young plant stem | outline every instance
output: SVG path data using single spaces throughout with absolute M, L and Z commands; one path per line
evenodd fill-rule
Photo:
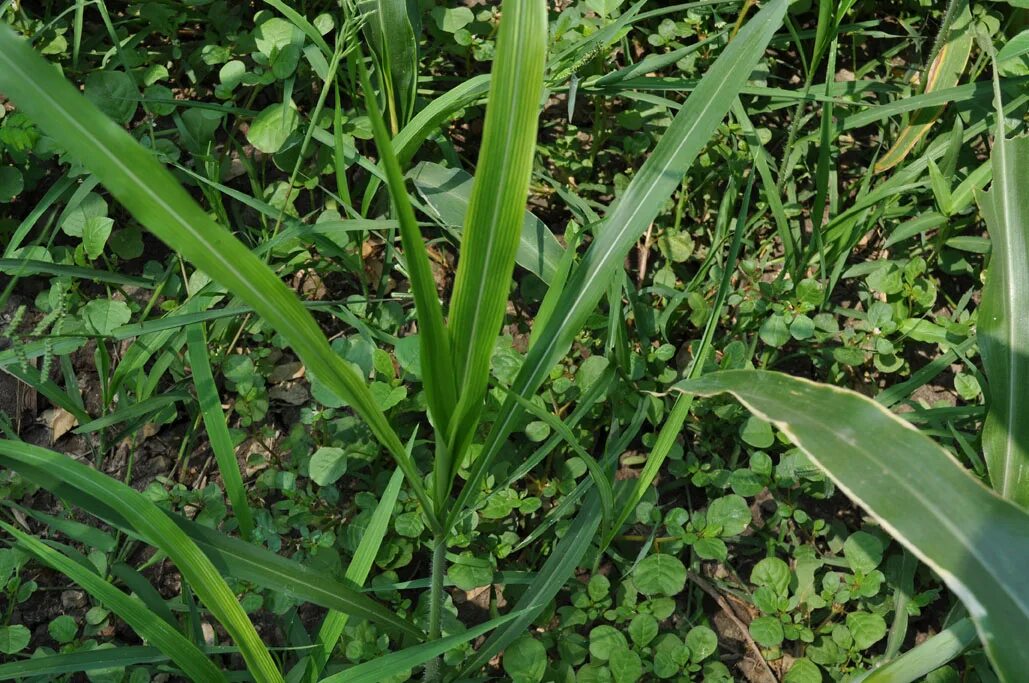
M 441 533 L 435 535 L 433 539 L 433 552 L 431 566 L 431 578 L 429 598 L 429 618 L 428 641 L 438 640 L 441 636 L 444 580 L 446 565 L 446 535 Z M 429 661 L 425 667 L 424 682 L 429 683 L 435 683 L 441 680 L 442 669 L 440 657 L 436 657 Z

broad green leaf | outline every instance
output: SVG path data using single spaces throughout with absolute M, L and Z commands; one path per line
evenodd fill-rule
M 457 238 L 461 238 L 474 178 L 462 170 L 448 168 L 426 161 L 419 164 L 408 174 L 422 198 L 436 214 L 447 229 Z M 539 277 L 548 284 L 552 281 L 564 251 L 554 235 L 542 221 L 529 211 L 525 211 L 515 258 L 516 263 Z
M 523 221 L 532 169 L 548 37 L 547 4 L 544 0 L 504 0 L 480 151 L 462 238 L 448 325 L 455 364 L 459 400 L 448 439 L 455 463 L 459 462 L 478 421 L 489 379 L 489 364 L 504 317 Z
M 14 654 L 21 651 L 28 646 L 31 637 L 31 633 L 28 628 L 23 625 L 9 625 L 0 627 L 0 653 L 7 654 Z M 2 525 L 6 528 L 8 525 Z
M 633 574 L 633 580 L 637 588 L 645 595 L 650 596 L 654 595 L 675 596 L 684 589 L 687 576 L 686 568 L 677 557 L 667 554 L 652 554 L 639 563 Z
M 172 559 L 184 578 L 211 612 L 226 629 L 238 646 L 251 674 L 258 681 L 283 681 L 269 653 L 236 598 L 212 563 L 189 537 L 151 501 L 130 487 L 68 457 L 33 445 L 7 440 L 0 440 L 0 452 L 5 466 L 18 471 L 18 464 L 24 464 L 36 469 L 45 471 L 51 480 L 60 479 L 86 494 L 101 500 L 130 524 L 142 536 Z
M 299 115 L 293 102 L 272 104 L 263 109 L 251 123 L 246 134 L 248 141 L 257 149 L 267 154 L 277 153 L 283 146 L 287 140 L 299 127 Z
M 378 683 L 386 678 L 409 672 L 416 667 L 466 642 L 507 624 L 522 616 L 525 608 L 519 608 L 506 615 L 470 628 L 465 631 L 391 653 L 337 673 L 322 680 L 321 683 Z
M 311 479 L 320 486 L 325 486 L 333 484 L 346 472 L 347 464 L 347 455 L 343 448 L 329 446 L 323 446 L 318 448 L 312 456 L 308 466 Z
M 355 410 L 396 459 L 434 528 L 440 526 L 416 467 L 362 379 L 332 351 L 316 322 L 297 300 L 296 294 L 286 287 L 262 261 L 200 208 L 153 155 L 97 110 L 7 26 L 0 26 L 0 89 L 45 131 L 96 175 L 118 200 L 146 227 L 252 307 L 286 338 L 309 372 Z
M 957 0 L 959 4 L 954 14 L 952 23 L 941 30 L 946 30 L 946 35 L 933 62 L 925 75 L 925 83 L 922 93 L 926 94 L 955 87 L 964 71 L 973 43 L 973 24 L 968 0 Z M 929 130 L 933 123 L 943 111 L 943 106 L 918 110 L 899 134 L 891 149 L 884 154 L 875 165 L 874 170 L 879 173 L 887 170 L 902 162 Z
M 83 317 L 95 333 L 103 335 L 108 335 L 116 328 L 127 323 L 131 318 L 131 312 L 126 302 L 106 299 L 94 299 L 87 302 L 83 309 Z
M 989 385 L 988 413 L 982 430 L 982 445 L 992 484 L 998 493 L 1029 509 L 1029 397 L 1025 394 L 1029 379 L 1029 193 L 1024 185 L 1029 175 L 1029 136 L 1024 135 L 1009 139 L 1002 134 L 996 137 L 992 153 L 993 180 L 990 190 L 978 193 L 977 202 L 987 225 L 992 245 L 992 251 L 978 314 L 977 336 Z
M 408 8 L 407 0 L 360 0 L 358 6 L 365 19 L 363 31 L 373 50 L 377 63 L 384 74 L 380 81 L 385 88 L 392 129 L 395 133 L 410 119 L 414 111 L 418 71 L 418 47 Z
M 1029 52 L 1029 29 L 1025 29 L 1007 42 L 997 54 L 996 60 L 998 64 L 1008 60 L 1017 58 Z
M 196 646 L 162 619 L 146 608 L 141 601 L 124 593 L 94 572 L 33 537 L 1 521 L 0 526 L 15 538 L 19 546 L 37 557 L 40 561 L 66 576 L 80 586 L 126 622 L 143 638 L 151 643 L 167 655 L 189 676 L 195 680 L 226 681 L 225 675 Z
M 206 336 L 202 323 L 196 323 L 187 327 L 188 358 L 203 420 L 225 489 L 239 524 L 240 531 L 243 538 L 249 540 L 253 530 L 253 521 L 236 455 L 210 365 Z
M 1029 628 L 1029 544 L 1029 514 L 980 484 L 944 449 L 876 402 L 855 392 L 767 371 L 724 371 L 676 385 L 683 391 L 705 396 L 728 392 L 756 414 L 773 423 L 830 476 L 847 495 L 868 511 L 890 534 L 935 571 L 968 608 L 988 654 L 1002 680 L 1014 683 L 1029 669 L 1029 653 L 1017 641 Z
M 169 512 L 164 515 L 196 544 L 221 574 L 248 581 L 291 597 L 374 622 L 395 633 L 418 637 L 425 635 L 419 629 L 361 593 L 323 573 L 261 547 L 238 539 Z M 35 465 L 30 461 L 5 456 L 12 442 L 0 440 L 0 464 L 124 532 L 156 546 L 145 533 L 136 528 L 121 511 L 110 503 L 113 489 L 102 486 L 94 490 L 78 487 L 76 478 L 55 476 L 63 473 L 63 468 L 47 469 L 46 464 Z
M 511 390 L 526 398 L 532 394 L 571 345 L 575 337 L 606 292 L 608 283 L 622 269 L 625 256 L 658 215 L 664 202 L 680 184 L 682 177 L 713 134 L 752 72 L 782 21 L 788 3 L 784 0 L 773 0 L 748 22 L 710 68 L 627 188 L 609 211 L 592 244 L 565 286 L 560 299 L 543 332 L 530 350 Z M 504 404 L 451 516 L 455 520 L 469 496 L 477 495 L 479 485 L 516 422 L 521 409 L 512 397 Z

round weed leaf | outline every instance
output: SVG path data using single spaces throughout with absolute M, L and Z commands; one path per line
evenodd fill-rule
M 634 683 L 640 679 L 643 673 L 642 662 L 638 654 L 626 648 L 617 648 L 611 652 L 609 660 L 609 668 L 613 676 L 615 683 Z
M 0 168 L 0 203 L 4 203 L 9 202 L 22 192 L 24 188 L 24 181 L 22 173 L 17 168 L 6 166 Z
M 777 617 L 767 616 L 763 616 L 755 619 L 750 623 L 749 628 L 750 634 L 757 643 L 764 647 L 768 648 L 775 647 L 781 644 L 784 638 L 784 633 L 782 624 Z
M 770 424 L 767 422 L 755 416 L 749 416 L 740 431 L 740 435 L 744 442 L 756 448 L 769 448 L 774 442 L 774 435 Z
M 545 648 L 540 642 L 529 636 L 523 636 L 511 644 L 504 652 L 502 664 L 505 672 L 517 683 L 538 683 L 542 680 L 546 670 L 547 662 L 547 654 Z
M 55 618 L 48 626 L 48 631 L 51 637 L 59 643 L 63 644 L 72 641 L 75 637 L 78 631 L 78 627 L 74 619 L 67 615 L 62 615 Z
M 106 115 L 121 125 L 128 124 L 134 116 L 138 107 L 139 93 L 132 79 L 128 74 L 118 71 L 94 71 L 87 76 L 84 91 L 85 97 L 91 101 Z
M 861 650 L 869 648 L 884 637 L 887 629 L 885 621 L 881 616 L 864 612 L 854 612 L 847 615 L 846 624 L 853 637 L 855 647 Z
M 641 647 L 645 646 L 649 643 L 657 636 L 659 629 L 657 620 L 651 614 L 639 614 L 633 618 L 628 627 L 629 634 L 635 645 Z
M 278 152 L 283 146 L 289 137 L 299 127 L 299 116 L 294 105 L 290 102 L 284 105 L 279 103 L 271 105 L 262 110 L 254 120 L 247 132 L 247 139 L 255 148 L 267 154 Z
M 343 449 L 336 447 L 323 447 L 317 449 L 311 459 L 309 466 L 309 473 L 312 480 L 321 487 L 333 484 L 347 471 L 347 458 L 346 453 Z
M 589 636 L 589 650 L 592 656 L 601 660 L 608 660 L 614 650 L 624 650 L 628 649 L 628 644 L 626 639 L 622 632 L 612 626 L 606 625 L 602 625 L 592 629 Z
M 751 582 L 758 586 L 772 588 L 778 595 L 786 595 L 790 584 L 791 573 L 788 565 L 781 559 L 770 557 L 762 560 L 757 563 L 752 571 Z
M 648 596 L 657 595 L 674 596 L 683 590 L 687 576 L 686 569 L 682 562 L 674 556 L 663 554 L 656 554 L 645 558 L 638 566 L 634 574 L 634 581 L 639 591 Z
M 0 627 L 0 653 L 9 654 L 13 654 L 21 651 L 29 644 L 31 633 L 28 628 L 22 625 L 7 626 Z
M 690 651 L 690 659 L 694 662 L 700 662 L 713 654 L 717 648 L 717 635 L 713 630 L 706 626 L 701 625 L 692 628 L 686 635 L 685 642 Z
M 746 529 L 752 518 L 750 510 L 745 500 L 740 495 L 729 495 L 712 501 L 707 512 L 707 522 L 709 527 L 714 526 L 721 529 L 720 536 L 724 538 L 739 535 Z
M 97 334 L 109 335 L 118 327 L 128 323 L 131 318 L 131 312 L 126 302 L 104 299 L 97 299 L 88 302 L 84 308 L 83 314 L 86 321 Z
M 844 555 L 851 568 L 855 573 L 866 574 L 874 570 L 881 563 L 883 555 L 883 545 L 879 539 L 871 534 L 861 531 L 857 531 L 849 536 L 844 544 Z
M 821 683 L 822 679 L 822 675 L 818 666 L 808 659 L 802 658 L 795 661 L 792 666 L 783 679 L 785 683 Z

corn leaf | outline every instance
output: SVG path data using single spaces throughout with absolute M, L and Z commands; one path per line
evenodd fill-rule
M 989 408 L 982 432 L 983 449 L 992 484 L 998 492 L 1025 508 L 1029 508 L 1029 397 L 1025 394 L 1029 381 L 1029 194 L 1024 186 L 1029 174 L 1029 136 L 1023 135 L 1008 140 L 1002 133 L 995 138 L 991 159 L 993 180 L 990 190 L 977 193 L 977 202 L 987 225 L 992 245 L 992 254 L 979 308 L 977 336 L 989 385 Z
M 974 39 L 971 14 L 968 0 L 959 0 L 950 25 L 944 27 L 946 35 L 937 54 L 925 76 L 925 84 L 922 95 L 952 88 L 958 84 L 969 57 Z M 873 169 L 879 173 L 894 167 L 903 161 L 944 110 L 943 106 L 921 109 L 912 115 L 907 125 L 902 129 L 892 147 L 879 160 Z
M 511 390 L 526 399 L 532 394 L 571 345 L 575 337 L 606 292 L 608 283 L 622 268 L 625 256 L 658 214 L 664 201 L 680 184 L 683 175 L 714 133 L 748 79 L 782 21 L 787 5 L 786 0 L 773 0 L 748 22 L 710 68 L 627 188 L 608 212 L 605 221 L 583 259 L 572 273 L 546 326 L 531 348 Z M 521 410 L 516 400 L 509 397 L 502 409 L 448 519 L 448 525 L 456 519 L 471 496 L 477 494 L 479 485 L 512 429 Z
M 462 235 L 474 178 L 462 170 L 449 168 L 427 161 L 419 164 L 408 174 L 421 197 L 453 235 L 459 239 Z M 557 239 L 546 225 L 530 211 L 525 211 L 515 258 L 515 262 L 549 284 L 554 277 L 564 251 Z
M 454 461 L 459 462 L 479 417 L 488 382 L 489 363 L 504 316 L 523 221 L 534 155 L 548 34 L 547 7 L 545 0 L 505 0 L 500 8 L 502 12 L 480 153 L 464 228 L 450 312 L 449 329 L 457 373 L 459 401 L 448 439 Z
M 66 576 L 120 617 L 143 638 L 150 642 L 170 658 L 193 680 L 227 681 L 221 670 L 191 642 L 166 622 L 148 609 L 140 600 L 124 593 L 91 570 L 46 544 L 10 525 L 0 521 L 0 526 L 15 538 L 19 547 L 35 556 L 40 561 Z
M 139 222 L 252 307 L 289 342 L 310 373 L 353 408 L 396 459 L 434 528 L 439 525 L 414 463 L 362 379 L 331 349 L 320 328 L 294 295 L 265 264 L 226 229 L 213 221 L 149 152 L 103 114 L 9 28 L 0 25 L 0 89 L 43 130 L 92 171 Z
M 729 392 L 756 415 L 776 425 L 853 500 L 869 512 L 887 531 L 932 569 L 964 603 L 976 625 L 981 640 L 1001 680 L 1011 683 L 1022 680 L 1029 667 L 1029 651 L 1020 644 L 1023 634 L 1029 632 L 1029 537 L 1029 514 L 994 493 L 969 474 L 953 456 L 909 424 L 869 398 L 852 391 L 768 371 L 744 370 L 720 372 L 676 385 L 679 390 L 705 396 Z
M 385 173 L 399 222 L 405 262 L 410 279 L 420 333 L 419 340 L 427 402 L 437 430 L 445 437 L 457 403 L 457 393 L 450 338 L 444 325 L 442 310 L 427 253 L 404 182 L 404 178 L 382 115 L 379 110 L 366 68 L 356 57 L 353 62 L 359 73 L 375 141 Z
M 0 455 L 5 466 L 19 472 L 19 463 L 44 471 L 52 478 L 63 480 L 76 489 L 101 500 L 130 524 L 135 531 L 169 556 L 189 584 L 211 612 L 227 630 L 238 646 L 251 674 L 257 681 L 283 681 L 267 649 L 234 595 L 207 556 L 151 501 L 130 487 L 59 453 L 21 442 L 0 439 Z

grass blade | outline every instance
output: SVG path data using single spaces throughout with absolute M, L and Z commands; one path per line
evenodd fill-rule
M 431 162 L 420 162 L 409 174 L 422 199 L 431 207 L 453 235 L 459 239 L 462 235 L 474 178 L 462 170 L 447 168 Z M 515 255 L 515 262 L 549 284 L 553 280 L 564 251 L 557 239 L 545 224 L 531 212 L 525 210 L 519 241 Z
M 491 658 L 524 633 L 541 609 L 549 603 L 563 586 L 593 542 L 601 521 L 599 496 L 591 495 L 582 507 L 565 534 L 554 548 L 534 581 L 513 608 L 518 617 L 493 633 L 464 667 L 463 674 L 469 676 L 487 664 Z
M 923 94 L 955 87 L 964 71 L 973 43 L 972 17 L 967 0 L 957 0 L 958 6 L 951 24 L 942 28 L 946 33 L 940 48 L 926 74 Z M 876 163 L 874 170 L 878 173 L 888 170 L 902 162 L 916 145 L 925 135 L 935 121 L 943 111 L 944 106 L 930 109 L 921 109 L 912 116 L 908 124 L 902 129 L 890 150 Z
M 397 470 L 391 478 L 364 531 L 356 552 L 346 571 L 345 578 L 359 588 L 366 581 L 383 540 L 386 536 L 403 479 L 401 471 Z M 325 667 L 342 634 L 350 615 L 343 612 L 331 611 L 323 621 L 317 637 L 317 648 L 311 656 L 308 666 L 308 680 L 316 681 Z
M 17 540 L 18 546 L 33 555 L 45 564 L 65 575 L 125 621 L 143 638 L 151 643 L 176 663 L 186 675 L 194 680 L 215 681 L 226 681 L 225 676 L 203 652 L 170 625 L 148 609 L 137 599 L 126 594 L 89 569 L 35 538 L 0 520 L 0 526 Z
M 340 672 L 332 676 L 322 679 L 321 683 L 377 683 L 392 676 L 405 673 L 432 659 L 441 655 L 457 646 L 476 638 L 502 625 L 511 623 L 514 619 L 522 615 L 522 611 L 516 611 L 507 615 L 486 622 L 459 633 L 391 653 Z
M 59 674 L 85 672 L 96 670 L 119 668 L 142 664 L 151 664 L 167 661 L 169 657 L 156 648 L 147 646 L 126 646 L 65 653 L 7 662 L 0 665 L 0 681 L 29 678 L 39 676 L 53 677 Z
M 165 553 L 172 559 L 184 578 L 237 644 L 250 672 L 257 681 L 283 681 L 269 653 L 236 598 L 212 563 L 189 537 L 183 532 L 151 501 L 130 487 L 63 455 L 30 444 L 0 439 L 0 455 L 5 456 L 5 465 L 17 471 L 19 462 L 44 471 L 52 478 L 61 479 L 80 491 L 100 500 L 125 519 L 139 534 Z
M 694 398 L 688 394 L 681 394 L 677 398 L 658 436 L 632 491 L 611 527 L 607 531 L 601 546 L 606 549 L 644 497 L 659 473 L 662 466 L 682 430 Z M 735 223 L 733 235 L 717 292 L 694 359 L 689 367 L 686 378 L 700 377 L 731 283 L 731 278 L 736 269 L 751 198 L 755 175 L 751 173 Z
M 729 392 L 757 416 L 775 424 L 828 475 L 849 497 L 868 511 L 889 533 L 935 571 L 968 608 L 987 653 L 1003 681 L 1020 681 L 1029 666 L 1029 653 L 1020 643 L 1022 634 L 1029 632 L 1029 559 L 1029 514 L 980 484 L 943 448 L 876 402 L 855 392 L 770 371 L 724 371 L 676 385 L 683 391 L 705 396 Z
M 459 462 L 477 423 L 488 383 L 489 363 L 504 316 L 523 220 L 534 155 L 548 34 L 547 5 L 543 0 L 505 0 L 500 8 L 502 13 L 479 158 L 464 228 L 450 314 L 449 329 L 456 364 L 459 402 L 449 436 L 453 462 Z
M 975 626 L 970 619 L 962 619 L 939 633 L 929 638 L 891 662 L 870 672 L 855 677 L 850 683 L 908 683 L 919 680 L 924 676 L 951 661 L 976 642 L 977 638 Z
M 207 432 L 227 494 L 239 523 L 242 538 L 249 540 L 253 530 L 253 521 L 238 463 L 215 382 L 212 373 L 208 356 L 208 346 L 202 322 L 187 327 L 187 345 L 189 361 L 203 419 Z
M 108 189 L 143 225 L 252 307 L 275 329 L 280 331 L 311 373 L 354 409 L 395 458 L 434 528 L 439 526 L 419 472 L 362 379 L 332 350 L 316 322 L 271 270 L 226 229 L 213 221 L 149 152 L 103 114 L 9 28 L 0 25 L 0 89 L 46 132 L 95 174 Z
M 216 569 L 224 575 L 248 581 L 295 598 L 377 623 L 393 633 L 419 637 L 425 635 L 418 628 L 349 586 L 293 560 L 278 555 L 266 549 L 227 535 L 172 513 L 162 513 L 199 547 Z M 156 546 L 147 535 L 134 526 L 124 514 L 109 502 L 109 494 L 77 488 L 74 481 L 58 478 L 55 471 L 29 461 L 5 456 L 4 446 L 13 442 L 0 440 L 0 464 L 124 532 Z
M 573 340 L 606 291 L 608 282 L 622 267 L 624 257 L 658 214 L 665 199 L 679 186 L 682 176 L 713 134 L 747 80 L 781 22 L 786 10 L 786 0 L 773 0 L 749 21 L 716 61 L 677 115 L 671 125 L 618 201 L 611 209 L 595 240 L 569 279 L 553 315 L 538 340 L 531 348 L 511 390 L 523 397 L 530 396 L 571 345 Z M 520 407 L 509 397 L 448 520 L 448 525 L 459 515 L 469 496 L 476 495 L 481 482 L 513 426 Z
M 999 87 L 997 83 L 995 96 L 998 113 L 997 131 L 991 156 L 993 181 L 990 190 L 976 193 L 976 199 L 988 229 L 992 245 L 992 254 L 978 314 L 977 336 L 989 385 L 989 410 L 982 429 L 982 445 L 992 484 L 999 494 L 1029 509 L 1029 403 L 1025 391 L 1029 378 L 1029 271 L 1029 194 L 1025 190 L 1025 180 L 1029 175 L 1029 136 L 1023 135 L 1010 139 L 1005 137 Z

